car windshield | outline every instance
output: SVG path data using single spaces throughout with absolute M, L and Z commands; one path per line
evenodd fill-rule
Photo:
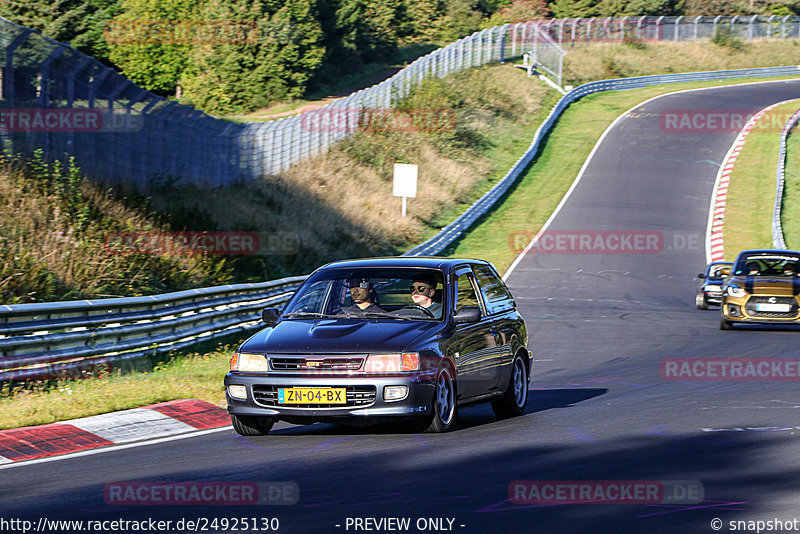
M 771 277 L 778 276 L 797 276 L 800 265 L 800 256 L 793 254 L 743 254 L 738 258 L 734 273 L 736 275 L 751 276 L 767 276 Z
M 711 264 L 709 267 L 708 278 L 721 278 L 730 275 L 731 264 L 729 263 L 719 264 Z
M 321 270 L 310 277 L 293 297 L 281 315 L 283 319 L 333 318 L 356 318 L 361 319 L 384 318 L 399 320 L 440 320 L 443 316 L 443 273 L 435 269 L 385 268 L 333 269 Z

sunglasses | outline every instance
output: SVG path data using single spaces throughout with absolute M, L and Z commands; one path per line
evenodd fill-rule
M 410 288 L 411 293 L 423 293 L 431 289 L 433 289 L 429 286 L 425 285 L 412 285 Z

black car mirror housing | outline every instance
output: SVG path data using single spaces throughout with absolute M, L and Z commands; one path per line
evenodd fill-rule
M 458 310 L 458 312 L 454 315 L 453 320 L 453 324 L 464 324 L 477 322 L 480 320 L 481 314 L 479 307 L 469 306 L 465 306 Z
M 266 308 L 262 310 L 261 319 L 264 323 L 269 324 L 274 324 L 277 320 L 280 315 L 280 310 L 277 308 Z

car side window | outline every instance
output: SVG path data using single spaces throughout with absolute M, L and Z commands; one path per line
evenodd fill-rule
M 456 282 L 456 302 L 455 309 L 457 311 L 466 306 L 480 307 L 477 295 L 470 278 L 470 274 L 465 272 L 465 273 L 459 275 Z
M 296 304 L 293 311 L 298 312 L 322 312 L 323 303 L 328 291 L 330 284 L 328 280 L 323 280 L 312 285 Z
M 504 283 L 487 264 L 482 266 L 474 266 L 473 268 L 477 278 L 479 287 L 483 295 L 488 315 L 513 310 L 515 306 L 514 301 Z

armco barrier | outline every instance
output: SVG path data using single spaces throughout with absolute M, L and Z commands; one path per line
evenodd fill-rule
M 800 17 L 664 17 L 644 17 L 555 19 L 521 22 L 484 29 L 419 58 L 387 80 L 312 111 L 270 122 L 231 124 L 144 90 L 106 66 L 67 45 L 0 17 L 0 45 L 6 53 L 0 60 L 0 146 L 15 153 L 29 155 L 37 151 L 47 160 L 62 159 L 69 154 L 89 178 L 110 185 L 123 184 L 145 190 L 160 183 L 190 184 L 200 187 L 223 187 L 280 173 L 299 161 L 324 152 L 340 140 L 357 131 L 361 122 L 374 110 L 387 110 L 427 77 L 441 77 L 465 69 L 531 53 L 541 71 L 547 72 L 560 84 L 564 48 L 599 42 L 612 43 L 633 39 L 648 41 L 695 41 L 712 37 L 722 27 L 742 39 L 800 39 Z
M 0 380 L 19 380 L 68 376 L 79 376 L 84 372 L 94 372 L 102 366 L 114 368 L 135 358 L 185 347 L 194 343 L 258 327 L 262 308 L 284 304 L 306 277 L 297 276 L 262 283 L 240 284 L 197 289 L 154 296 L 0 306 Z
M 187 346 L 198 341 L 258 327 L 259 311 L 264 307 L 285 303 L 306 276 L 298 276 L 264 283 L 214 287 L 155 296 L 87 301 L 0 306 L 0 380 L 35 378 L 73 372 L 101 364 L 118 365 L 122 362 L 156 352 L 163 352 Z M 632 89 L 667 83 L 765 76 L 800 75 L 800 66 L 785 67 L 664 75 L 592 82 L 579 86 L 562 97 L 539 128 L 530 146 L 505 176 L 460 216 L 430 239 L 406 252 L 405 256 L 436 255 L 459 238 L 472 224 L 492 209 L 534 159 L 544 139 L 566 107 L 583 96 L 602 91 Z
M 498 201 L 516 181 L 535 157 L 544 139 L 550 131 L 561 114 L 569 104 L 589 94 L 603 91 L 633 89 L 654 85 L 681 82 L 718 80 L 723 79 L 791 75 L 800 75 L 800 66 L 745 69 L 636 77 L 616 80 L 606 80 L 586 83 L 572 90 L 561 98 L 538 129 L 530 146 L 503 178 L 461 215 L 430 239 L 406 252 L 408 256 L 434 255 L 439 253 L 455 241 L 481 217 L 488 213 Z
M 772 230 L 773 238 L 773 247 L 780 249 L 787 249 L 782 228 L 781 218 L 782 202 L 784 192 L 785 174 L 786 146 L 787 138 L 792 129 L 796 126 L 800 117 L 800 110 L 797 110 L 787 121 L 781 132 L 779 155 L 776 176 L 776 195 L 773 212 Z

